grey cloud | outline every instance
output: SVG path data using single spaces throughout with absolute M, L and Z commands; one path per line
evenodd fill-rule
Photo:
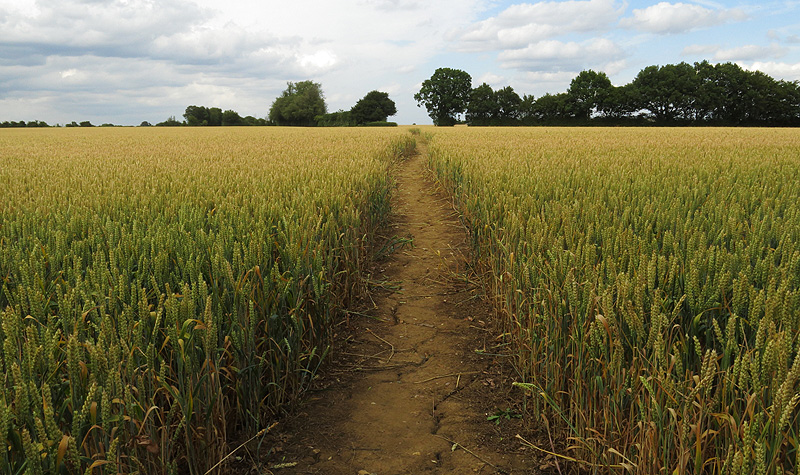
M 50 58 L 46 67 L 13 67 L 0 76 L 0 107 L 8 118 L 31 120 L 36 118 L 54 122 L 77 120 L 90 120 L 95 123 L 108 122 L 135 125 L 143 120 L 160 121 L 171 115 L 180 116 L 187 104 L 198 103 L 211 104 L 236 110 L 245 115 L 265 116 L 269 106 L 268 98 L 274 97 L 283 80 L 263 78 L 231 77 L 228 73 L 204 69 L 178 67 L 167 61 L 94 57 L 87 56 L 75 58 Z M 41 109 L 48 111 L 46 115 L 33 115 Z M 264 98 L 260 104 L 258 98 Z
M 32 16 L 4 16 L 2 23 L 3 37 L 1 41 L 4 46 L 22 44 L 42 54 L 57 53 L 76 54 L 96 54 L 125 57 L 142 56 L 147 50 L 147 45 L 166 31 L 187 31 L 209 17 L 207 13 L 190 3 L 183 1 L 158 3 L 146 0 L 115 1 L 111 2 L 51 1 L 40 0 L 37 4 L 39 12 Z
M 300 38 L 292 37 L 279 39 L 262 32 L 248 32 L 231 23 L 214 28 L 205 25 L 210 18 L 210 11 L 183 0 L 175 2 L 158 2 L 147 0 L 111 1 L 90 1 L 70 0 L 64 1 L 40 0 L 37 4 L 39 12 L 32 16 L 6 14 L 1 24 L 5 34 L 0 40 L 0 67 L 13 65 L 46 66 L 47 59 L 55 57 L 137 59 L 152 62 L 167 61 L 184 70 L 199 66 L 220 72 L 227 71 L 233 76 L 255 72 L 267 76 L 300 74 L 305 70 L 298 60 L 298 51 L 302 46 Z M 0 75 L 9 74 L 1 70 Z
M 160 121 L 171 115 L 180 116 L 187 104 L 213 105 L 263 117 L 288 80 L 314 79 L 321 82 L 332 97 L 342 97 L 343 103 L 329 104 L 330 108 L 348 107 L 370 89 L 420 71 L 420 66 L 445 48 L 442 31 L 463 26 L 473 19 L 480 0 L 450 0 L 428 4 L 415 0 L 349 0 L 346 14 L 340 6 L 302 2 L 304 6 L 318 7 L 316 14 L 304 19 L 295 3 L 265 8 L 259 1 L 236 2 L 240 9 L 208 0 L 101 0 L 39 0 L 33 8 L 19 8 L 10 0 L 0 0 L 0 28 L 0 109 L 6 114 L 1 120 L 42 119 L 52 123 L 76 120 L 136 124 L 143 120 Z M 410 99 L 414 91 L 403 91 L 411 105 L 402 112 L 422 115 Z M 432 27 L 419 27 L 428 20 Z
M 0 72 L 0 84 L 9 90 L 20 91 L 57 91 L 67 96 L 77 92 L 105 92 L 122 91 L 151 85 L 155 76 L 160 84 L 177 85 L 186 80 L 188 74 L 180 72 L 167 63 L 143 59 L 131 59 L 109 58 L 94 56 L 82 56 L 80 57 L 49 57 L 44 65 L 26 66 L 20 65 L 4 68 Z

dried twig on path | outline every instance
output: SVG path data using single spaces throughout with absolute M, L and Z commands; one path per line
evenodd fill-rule
M 394 347 L 391 343 L 377 335 L 371 330 L 367 328 L 366 331 L 376 337 L 376 338 L 390 346 L 391 350 L 391 352 L 389 357 L 384 364 L 388 364 L 391 360 L 394 355 L 395 352 Z
M 481 373 L 478 371 L 473 371 L 469 372 L 458 372 L 452 373 L 436 376 L 423 380 L 419 381 L 415 381 L 414 384 L 421 384 L 435 380 L 454 376 L 458 376 L 459 380 L 460 380 L 461 375 L 476 374 Z
M 362 361 L 368 359 L 376 359 L 381 360 L 383 359 L 380 355 L 390 350 L 383 350 L 373 355 L 368 355 L 341 351 L 339 354 L 349 356 L 354 356 L 362 358 Z
M 265 435 L 267 433 L 279 423 L 277 421 L 268 427 L 261 430 L 252 437 L 240 445 L 224 457 L 206 472 L 205 471 L 205 475 L 207 475 L 212 472 L 218 467 L 226 460 L 236 452 L 247 444 L 252 441 L 258 437 Z
M 521 435 L 517 434 L 516 438 L 520 440 L 524 445 L 555 457 L 568 461 L 592 467 L 597 467 L 619 469 L 624 469 L 630 471 L 631 467 L 635 468 L 636 467 L 628 463 L 624 464 L 596 464 L 585 460 L 581 460 L 541 448 L 523 438 Z M 609 449 L 609 451 L 613 451 L 613 449 Z
M 545 423 L 550 444 L 551 450 L 555 453 L 555 446 L 550 429 L 550 425 L 548 420 L 544 414 L 540 414 Z M 563 475 L 560 466 L 558 462 L 558 458 L 554 459 L 559 475 Z
M 457 448 L 460 448 L 480 461 L 490 466 L 495 469 L 498 473 L 505 474 L 510 473 L 499 467 L 484 459 L 467 448 L 463 445 L 457 442 L 437 434 L 433 434 L 434 436 L 442 439 L 452 444 L 451 450 L 453 451 Z
M 354 311 L 347 310 L 343 310 L 343 312 L 349 315 L 355 315 L 365 317 L 380 322 L 385 322 L 385 320 L 379 317 L 369 315 L 365 313 Z

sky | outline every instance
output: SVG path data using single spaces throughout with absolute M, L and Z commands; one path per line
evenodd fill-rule
M 272 103 L 290 81 L 312 80 L 322 85 L 329 112 L 349 109 L 370 90 L 386 91 L 397 104 L 398 114 L 389 119 L 404 124 L 431 124 L 424 107 L 419 107 L 412 97 L 437 68 L 446 67 L 468 71 L 475 87 L 485 82 L 497 89 L 510 85 L 520 96 L 564 92 L 578 72 L 587 69 L 605 72 L 616 86 L 628 84 L 644 66 L 701 61 L 737 63 L 745 69 L 762 71 L 777 79 L 800 81 L 800 0 L 653 1 L 583 0 L 528 2 L 469 0 L 0 0 L 0 120 L 44 120 L 51 124 L 88 120 L 95 124 L 139 125 L 142 121 L 159 122 L 175 115 L 179 120 L 188 104 L 235 110 L 244 116 L 266 117 Z

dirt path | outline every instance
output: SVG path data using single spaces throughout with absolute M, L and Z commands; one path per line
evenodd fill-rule
M 374 318 L 354 317 L 351 324 L 359 327 L 352 337 L 335 349 L 334 361 L 322 378 L 328 382 L 327 389 L 314 392 L 300 414 L 277 431 L 277 452 L 270 455 L 268 465 L 275 473 L 364 474 L 385 475 L 431 473 L 530 473 L 531 455 L 512 443 L 515 420 L 503 421 L 503 427 L 487 422 L 487 416 L 504 404 L 499 388 L 511 385 L 500 381 L 493 359 L 479 354 L 474 350 L 489 350 L 497 343 L 488 323 L 492 311 L 480 297 L 480 287 L 464 279 L 464 254 L 469 251 L 465 233 L 447 197 L 436 191 L 425 169 L 424 156 L 417 156 L 399 165 L 396 213 L 392 235 L 413 237 L 413 246 L 406 246 L 380 264 L 373 279 L 387 284 L 372 296 L 375 307 L 367 311 Z M 293 466 L 281 468 L 280 463 Z

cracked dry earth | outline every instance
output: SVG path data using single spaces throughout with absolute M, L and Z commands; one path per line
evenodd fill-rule
M 513 399 L 501 396 L 511 382 L 501 380 L 497 361 L 475 350 L 490 350 L 496 343 L 496 333 L 489 324 L 491 308 L 481 297 L 480 287 L 465 278 L 467 238 L 449 199 L 437 190 L 425 167 L 425 146 L 420 144 L 420 154 L 397 166 L 396 214 L 390 234 L 413 238 L 413 246 L 404 246 L 378 264 L 372 279 L 393 284 L 395 289 L 382 288 L 372 294 L 367 312 L 372 318 L 351 315 L 352 335 L 335 346 L 333 359 L 321 376 L 324 389 L 313 390 L 297 415 L 280 424 L 267 442 L 275 447 L 258 473 L 382 475 L 432 473 L 451 474 L 534 473 L 530 467 L 539 466 L 534 455 L 513 441 L 516 420 L 504 421 L 504 428 L 487 421 L 487 416 Z

